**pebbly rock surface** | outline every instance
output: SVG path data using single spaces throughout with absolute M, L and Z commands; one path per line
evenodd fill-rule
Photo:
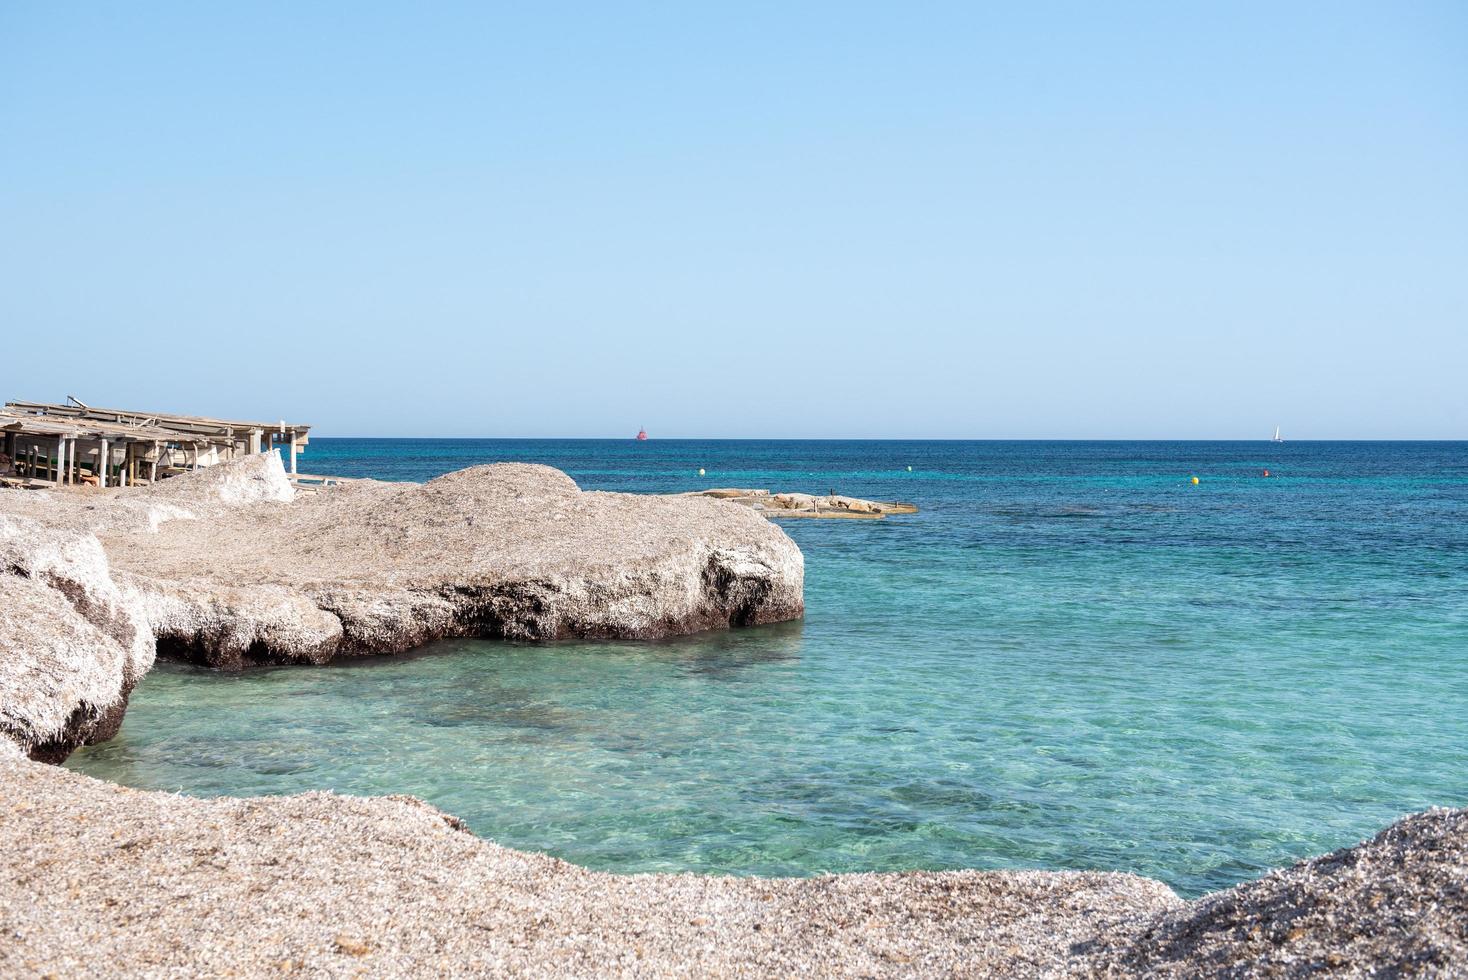
M 798 618 L 803 612 L 803 558 L 792 540 L 758 516 L 711 500 L 581 491 L 566 475 L 548 467 L 508 464 L 470 468 L 420 485 L 360 481 L 297 499 L 276 454 L 262 454 L 143 487 L 110 492 L 0 491 L 0 591 L 7 628 L 0 637 L 0 732 L 38 758 L 60 759 L 74 746 L 111 737 L 133 685 L 150 668 L 155 650 L 228 670 L 259 663 L 322 663 L 340 656 L 398 653 L 449 635 L 548 640 L 576 637 L 643 639 Z
M 1406 817 L 1365 843 L 1317 857 L 1156 916 L 1137 929 L 1114 934 L 1079 952 L 1114 976 L 1192 977 L 1203 976 L 1468 976 L 1468 810 L 1435 809 Z
M 509 850 L 465 832 L 458 821 L 411 797 L 355 798 L 319 793 L 264 799 L 200 799 L 131 790 L 25 760 L 0 758 L 0 783 L 8 787 L 0 829 L 0 976 L 168 975 L 195 976 L 833 976 L 1038 975 L 1063 971 L 1070 947 L 1180 903 L 1166 885 L 1126 874 L 964 871 L 842 875 L 805 879 L 734 878 L 681 874 L 617 875 L 590 871 L 549 857 Z
M 322 793 L 259 799 L 201 799 L 123 788 L 29 760 L 0 741 L 0 976 L 277 976 L 780 976 L 1168 977 L 1468 976 L 1468 811 L 1434 811 L 1409 817 L 1367 842 L 1186 904 L 1161 882 L 1116 872 L 966 871 L 836 875 L 805 879 L 738 878 L 679 874 L 618 875 L 591 871 L 545 856 L 510 850 L 468 834 L 460 821 L 410 797 L 358 798 Z

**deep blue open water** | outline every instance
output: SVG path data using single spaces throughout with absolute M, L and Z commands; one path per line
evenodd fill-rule
M 1468 443 L 403 441 L 313 439 L 303 470 L 415 481 L 479 462 L 522 459 L 562 467 L 585 488 L 653 493 L 732 485 L 915 501 L 921 513 L 879 521 L 802 521 L 783 524 L 807 556 L 805 622 L 651 644 L 450 642 L 411 657 L 225 675 L 163 664 L 139 686 L 118 739 L 77 753 L 69 766 L 134 786 L 206 794 L 279 794 L 324 787 L 355 794 L 413 793 L 465 818 L 479 835 L 598 868 L 776 874 L 952 867 L 1132 870 L 1164 879 L 1186 895 L 1226 886 L 1297 858 L 1354 842 L 1403 813 L 1431 805 L 1468 805 Z

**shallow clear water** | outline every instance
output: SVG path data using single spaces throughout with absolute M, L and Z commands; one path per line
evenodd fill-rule
M 413 793 L 465 818 L 480 835 L 599 868 L 781 874 L 927 867 L 1123 868 L 1161 878 L 1188 895 L 1227 885 L 1300 857 L 1354 842 L 1402 813 L 1432 804 L 1468 806 L 1468 443 L 950 443 L 312 440 L 310 471 L 420 479 L 476 462 L 518 458 L 561 466 L 585 487 L 654 492 L 736 484 L 914 500 L 923 512 L 878 522 L 787 522 L 808 559 L 806 621 L 651 644 L 450 642 L 411 657 L 225 674 L 163 664 L 136 690 L 120 737 L 72 756 L 70 767 L 131 785 L 199 794 L 266 794 L 325 788 L 356 794 Z

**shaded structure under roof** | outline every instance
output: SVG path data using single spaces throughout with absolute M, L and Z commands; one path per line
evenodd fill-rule
M 9 458 L 11 472 L 0 477 L 24 485 L 56 485 L 90 483 L 102 486 L 149 482 L 182 470 L 212 465 L 243 455 L 289 447 L 291 474 L 297 472 L 297 456 L 308 443 L 310 425 L 215 419 L 210 417 L 92 407 L 70 396 L 66 404 L 19 401 L 8 402 L 0 413 L 0 433 L 4 434 L 4 454 Z

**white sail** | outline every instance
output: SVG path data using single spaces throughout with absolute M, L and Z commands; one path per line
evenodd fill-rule
M 1272 441 L 1277 442 L 1282 442 L 1280 427 L 1276 425 L 1276 429 Z

